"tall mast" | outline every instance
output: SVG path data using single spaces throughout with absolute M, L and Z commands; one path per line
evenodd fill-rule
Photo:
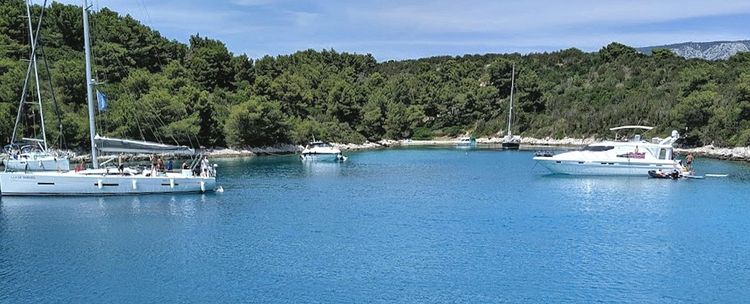
M 44 151 L 47 151 L 47 143 L 43 111 L 41 92 L 40 88 L 39 79 L 36 56 L 35 49 L 36 51 L 36 42 L 33 31 L 32 20 L 30 9 L 31 2 L 27 1 L 26 6 L 28 20 L 29 32 L 31 51 L 31 61 L 32 61 L 35 79 L 35 83 L 37 94 L 37 100 L 39 109 L 40 117 L 41 131 L 43 138 L 43 145 Z
M 89 34 L 88 11 L 88 5 L 86 0 L 83 0 L 83 5 L 82 9 L 83 15 L 84 42 L 86 77 L 87 98 L 88 106 L 88 111 L 90 131 L 90 139 L 91 149 L 92 165 L 94 169 L 98 168 L 97 154 L 95 142 L 96 129 L 95 124 L 95 118 L 93 96 L 93 90 L 94 82 L 91 70 L 91 54 Z
M 512 120 L 513 101 L 514 81 L 514 77 L 515 65 L 513 62 L 512 69 L 511 92 L 510 93 L 509 113 L 508 118 L 508 126 L 507 135 L 509 139 L 512 134 L 511 128 Z

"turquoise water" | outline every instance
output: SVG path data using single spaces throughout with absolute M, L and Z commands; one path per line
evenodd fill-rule
M 347 163 L 301 163 L 295 156 L 265 157 L 221 161 L 219 182 L 226 192 L 217 194 L 120 197 L 36 198 L 3 198 L 0 202 L 0 303 L 85 302 L 112 303 L 163 302 L 273 302 L 290 303 L 309 302 L 340 303 L 363 302 L 542 302 L 721 303 L 750 302 L 750 168 L 745 164 L 698 159 L 698 173 L 730 173 L 730 177 L 674 181 L 643 178 L 598 178 L 552 176 L 531 160 L 531 152 L 504 152 L 490 149 L 466 150 L 444 149 L 400 149 L 351 153 Z

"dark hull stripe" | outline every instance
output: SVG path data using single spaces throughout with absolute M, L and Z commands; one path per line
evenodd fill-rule
M 4 196 L 115 196 L 136 195 L 134 196 L 145 194 L 149 195 L 152 194 L 164 194 L 187 193 L 202 193 L 213 192 L 213 190 L 209 191 L 191 190 L 185 190 L 183 191 L 161 192 L 150 192 L 128 193 L 14 193 L 2 192 L 1 195 Z

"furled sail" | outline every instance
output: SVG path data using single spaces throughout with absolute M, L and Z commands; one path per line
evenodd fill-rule
M 103 137 L 96 134 L 95 139 L 97 150 L 110 153 L 143 153 L 166 154 L 189 154 L 187 155 L 195 154 L 195 150 L 185 146 L 181 146 L 169 145 L 145 141 L 141 141 Z

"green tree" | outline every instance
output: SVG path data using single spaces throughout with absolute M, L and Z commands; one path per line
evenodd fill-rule
M 186 57 L 186 66 L 192 75 L 193 79 L 204 88 L 209 89 L 213 89 L 217 87 L 224 88 L 231 88 L 232 84 L 235 80 L 235 76 L 232 64 L 232 55 L 223 43 L 217 40 L 202 37 L 196 35 L 190 37 L 190 47 Z
M 254 97 L 247 101 L 232 107 L 224 129 L 227 143 L 233 147 L 258 146 L 265 146 L 288 141 L 288 127 L 285 116 L 281 111 L 281 107 L 279 103 L 270 101 L 260 97 Z

